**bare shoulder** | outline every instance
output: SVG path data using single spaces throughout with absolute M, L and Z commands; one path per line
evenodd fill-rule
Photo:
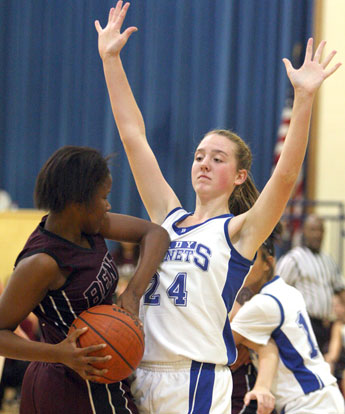
M 61 287 L 66 280 L 55 260 L 45 253 L 39 253 L 22 259 L 17 265 L 8 282 L 5 289 L 0 298 L 0 314 L 5 315 L 1 318 L 0 329 L 15 329 L 18 325 L 42 300 L 49 290 L 53 290 Z
M 13 279 L 25 277 L 26 282 L 34 285 L 38 284 L 49 289 L 56 289 L 61 286 L 62 286 L 66 279 L 55 259 L 48 254 L 44 253 L 39 253 L 24 258 L 19 262 L 15 269 L 11 279 Z
M 57 263 L 49 254 L 43 253 L 38 253 L 30 256 L 24 257 L 18 264 L 16 268 L 17 269 L 25 269 L 29 267 L 36 270 L 38 268 L 42 269 L 44 271 L 53 271 L 57 269 L 58 267 Z

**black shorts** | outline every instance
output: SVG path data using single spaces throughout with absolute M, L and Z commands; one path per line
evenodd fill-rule
M 31 363 L 26 371 L 23 382 L 21 395 L 20 414 L 60 414 L 64 413 L 83 414 L 111 414 L 115 411 L 118 414 L 138 414 L 137 409 L 132 399 L 127 381 L 123 381 L 112 384 L 101 384 L 83 380 L 77 373 L 62 364 L 54 364 L 38 362 Z
M 233 382 L 232 405 L 232 414 L 256 414 L 257 408 L 257 404 L 255 400 L 252 400 L 249 405 L 245 408 L 244 402 L 244 398 L 245 394 L 253 388 L 255 384 L 256 378 L 256 370 L 252 363 L 248 363 L 250 364 L 245 364 L 239 367 L 236 371 L 232 373 Z

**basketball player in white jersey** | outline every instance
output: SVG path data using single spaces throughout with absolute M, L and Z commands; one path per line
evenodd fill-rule
M 197 196 L 194 212 L 184 211 L 176 195 L 164 178 L 146 138 L 144 121 L 129 86 L 120 57 L 120 51 L 136 28 L 131 27 L 120 33 L 129 4 L 120 1 L 110 11 L 107 26 L 103 29 L 97 20 L 95 24 L 99 37 L 98 45 L 114 116 L 140 195 L 152 221 L 163 225 L 168 231 L 172 240 L 168 253 L 142 300 L 140 315 L 145 327 L 146 349 L 141 366 L 137 371 L 132 390 L 141 413 L 168 414 L 194 413 L 203 414 L 222 414 L 231 412 L 231 374 L 228 365 L 236 359 L 236 351 L 231 332 L 228 316 L 237 293 L 250 269 L 256 250 L 269 235 L 283 212 L 303 161 L 306 147 L 313 99 L 321 83 L 341 65 L 326 69 L 335 52 L 322 61 L 320 56 L 326 42 L 321 43 L 313 56 L 313 40 L 309 40 L 304 65 L 296 71 L 288 60 L 284 60 L 288 75 L 296 91 L 291 123 L 280 159 L 273 175 L 256 202 L 257 192 L 249 176 L 252 156 L 247 145 L 237 135 L 225 130 L 217 130 L 207 133 L 196 149 L 192 171 L 192 183 Z
M 246 281 L 250 284 L 251 290 L 258 293 L 245 303 L 232 320 L 232 330 L 236 344 L 244 344 L 253 349 L 266 345 L 271 338 L 275 341 L 279 354 L 279 359 L 273 351 L 270 356 L 266 353 L 265 366 L 259 366 L 258 378 L 266 377 L 267 387 L 271 387 L 278 413 L 291 414 L 344 414 L 344 400 L 338 387 L 336 379 L 331 373 L 329 364 L 325 361 L 318 347 L 302 294 L 295 288 L 287 284 L 279 276 L 275 275 L 274 245 L 272 236 L 259 249 L 256 260 Z M 252 391 L 246 394 L 245 400 L 257 398 L 256 384 Z M 275 367 L 274 362 L 277 357 L 278 364 L 277 371 L 273 371 Z M 269 363 L 269 357 L 273 362 Z M 272 411 L 261 411 L 266 413 Z

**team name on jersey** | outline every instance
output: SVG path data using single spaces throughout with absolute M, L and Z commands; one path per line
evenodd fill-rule
M 109 291 L 115 283 L 118 278 L 118 276 L 115 265 L 109 252 L 107 252 L 103 260 L 98 274 L 95 281 L 92 283 L 84 293 L 84 296 L 88 302 L 89 307 L 97 305 L 99 303 L 108 295 Z
M 167 261 L 184 262 L 193 263 L 203 271 L 207 271 L 208 269 L 210 258 L 212 255 L 211 249 L 203 244 L 195 241 L 172 241 L 166 254 L 163 261 Z

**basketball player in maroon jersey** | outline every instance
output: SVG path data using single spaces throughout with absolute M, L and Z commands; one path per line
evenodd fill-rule
M 94 382 L 105 370 L 95 369 L 91 364 L 109 359 L 91 356 L 91 352 L 101 349 L 104 345 L 91 346 L 86 348 L 77 348 L 76 339 L 86 331 L 80 329 L 68 336 L 68 330 L 75 317 L 87 308 L 100 304 L 110 304 L 118 279 L 117 270 L 104 238 L 139 243 L 141 250 L 139 265 L 127 288 L 119 299 L 118 304 L 132 313 L 138 314 L 139 301 L 168 247 L 169 239 L 166 231 L 159 226 L 142 219 L 110 213 L 110 205 L 107 199 L 112 183 L 107 161 L 98 151 L 87 147 L 66 146 L 56 151 L 45 164 L 38 175 L 34 193 L 36 206 L 48 212 L 29 238 L 15 263 L 15 269 L 5 290 L 0 298 L 0 354 L 10 358 L 32 361 L 26 372 L 22 388 L 20 414 L 59 414 L 63 413 L 84 414 L 137 413 L 126 381 L 107 385 Z M 39 319 L 42 335 L 42 342 L 29 341 L 15 335 L 13 331 L 32 310 Z

